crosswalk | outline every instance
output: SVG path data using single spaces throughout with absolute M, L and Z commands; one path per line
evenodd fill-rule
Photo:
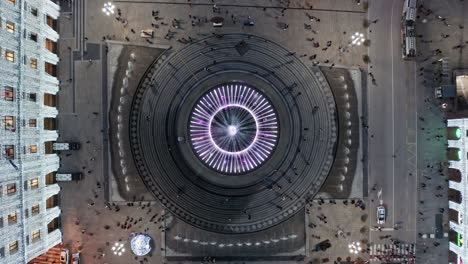
M 369 255 L 370 253 L 370 261 L 379 261 L 383 260 L 392 261 L 409 261 L 414 259 L 415 253 L 415 244 L 401 244 L 397 245 L 391 244 L 375 244 L 371 245 Z M 406 262 L 409 263 L 411 262 Z
M 449 83 L 452 77 L 451 75 L 451 71 L 449 63 L 450 62 L 448 57 L 445 57 L 441 59 L 442 63 L 442 73 L 443 79 L 445 82 L 443 83 Z

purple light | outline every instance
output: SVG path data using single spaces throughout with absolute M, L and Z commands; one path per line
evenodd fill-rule
M 244 85 L 236 84 L 228 84 L 213 89 L 198 100 L 192 112 L 189 132 L 193 149 L 203 163 L 211 168 L 223 173 L 232 174 L 246 173 L 256 168 L 265 162 L 270 156 L 277 142 L 278 132 L 277 114 L 265 96 L 255 89 Z

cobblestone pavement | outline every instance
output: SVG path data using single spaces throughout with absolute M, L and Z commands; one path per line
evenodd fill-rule
M 418 38 L 417 44 L 419 55 L 417 60 L 418 74 L 418 136 L 421 142 L 418 146 L 418 179 L 419 185 L 418 204 L 418 219 L 417 226 L 418 238 L 417 242 L 418 260 L 422 263 L 448 262 L 448 238 L 430 238 L 436 235 L 436 228 L 443 228 L 443 233 L 448 233 L 448 200 L 447 196 L 448 182 L 447 169 L 440 164 L 447 160 L 445 151 L 447 142 L 444 118 L 455 115 L 451 111 L 453 104 L 449 100 L 450 106 L 446 113 L 440 106 L 444 101 L 434 98 L 434 87 L 441 84 L 449 84 L 452 76 L 444 77 L 439 75 L 442 66 L 438 60 L 444 58 L 448 62 L 446 66 L 450 72 L 455 69 L 466 68 L 468 59 L 465 49 L 468 24 L 463 11 L 468 5 L 464 1 L 454 0 L 443 1 L 425 0 L 418 10 L 417 32 Z M 436 221 L 437 216 L 441 218 L 441 222 Z
M 311 237 L 309 246 L 311 258 L 309 259 L 315 263 L 320 263 L 319 260 L 323 261 L 328 259 L 332 262 L 336 260 L 340 260 L 344 261 L 348 258 L 352 260 L 365 260 L 369 259 L 368 251 L 368 219 L 367 210 L 364 210 L 357 206 L 358 200 L 325 200 L 322 204 L 320 200 L 316 200 L 307 207 L 306 212 L 309 212 L 308 235 Z M 325 251 L 315 251 L 315 245 L 328 239 L 333 246 Z M 351 254 L 348 247 L 354 243 L 359 243 L 363 252 L 356 254 Z

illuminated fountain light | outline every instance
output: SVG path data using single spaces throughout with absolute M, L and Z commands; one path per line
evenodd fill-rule
M 213 89 L 200 98 L 192 111 L 190 119 L 190 140 L 195 153 L 205 165 L 219 172 L 227 174 L 242 174 L 254 170 L 267 161 L 276 146 L 279 134 L 279 126 L 276 112 L 269 100 L 260 91 L 243 84 L 226 84 Z

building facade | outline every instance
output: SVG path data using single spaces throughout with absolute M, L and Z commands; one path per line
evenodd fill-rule
M 59 15 L 59 6 L 52 0 L 0 0 L 0 118 L 1 122 L 0 135 L 0 198 L 0 263 L 26 263 L 61 242 L 62 234 L 58 227 L 60 211 L 58 204 L 59 187 L 55 181 L 55 173 L 59 166 L 59 156 L 52 151 L 52 144 L 58 137 L 56 126 L 56 119 L 58 112 L 56 106 L 56 95 L 59 89 L 56 69 L 59 59 L 57 55 L 57 42 L 59 37 L 57 29 L 57 19 Z
M 448 192 L 449 204 L 449 251 L 449 263 L 461 263 L 468 258 L 468 247 L 463 242 L 464 237 L 468 236 L 468 221 L 464 220 L 464 215 L 468 208 L 468 200 L 464 198 L 468 196 L 468 161 L 468 117 L 461 119 L 449 119 L 447 122 L 448 152 L 447 152 L 449 163 L 448 175 L 449 177 L 449 188 Z

